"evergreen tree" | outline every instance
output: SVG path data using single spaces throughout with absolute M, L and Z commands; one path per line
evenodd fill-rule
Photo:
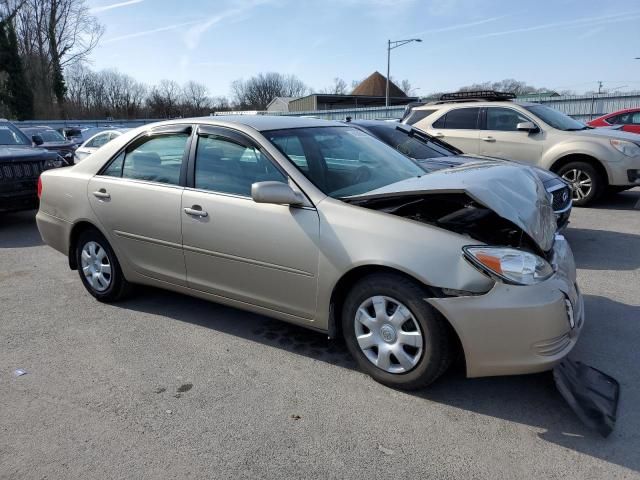
M 16 33 L 10 17 L 0 20 L 0 71 L 6 73 L 6 82 L 3 89 L 0 93 L 0 99 L 9 109 L 13 116 L 20 120 L 33 118 L 34 113 L 33 94 L 26 82 L 22 62 L 19 54 Z

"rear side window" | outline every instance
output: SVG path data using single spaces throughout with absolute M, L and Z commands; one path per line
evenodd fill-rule
M 175 185 L 179 185 L 181 168 L 186 145 L 190 135 L 186 133 L 164 135 L 148 138 L 142 143 L 136 143 L 115 158 L 103 172 L 102 175 L 134 179 Z
M 452 110 L 432 124 L 433 128 L 450 129 L 477 129 L 478 120 L 480 108 L 475 107 L 471 108 L 461 108 Z
M 437 110 L 433 109 L 427 110 L 412 110 L 408 116 L 403 122 L 409 125 L 413 125 L 434 113 Z
M 86 147 L 89 148 L 98 148 L 106 144 L 110 139 L 110 134 L 108 133 L 105 133 L 97 135 L 95 137 L 88 142 L 87 141 Z

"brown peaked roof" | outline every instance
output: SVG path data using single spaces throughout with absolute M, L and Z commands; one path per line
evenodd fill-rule
M 382 96 L 382 97 L 386 96 L 386 77 L 381 74 L 377 71 L 376 71 L 364 80 L 352 91 L 351 95 Z M 389 97 L 406 97 L 406 95 L 400 88 L 390 81 L 389 84 Z

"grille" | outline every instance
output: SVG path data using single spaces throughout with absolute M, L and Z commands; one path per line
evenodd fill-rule
M 570 186 L 565 186 L 552 192 L 551 191 L 553 198 L 552 203 L 552 207 L 555 212 L 561 211 L 566 209 L 570 204 L 572 198 L 572 194 Z
M 0 180 L 12 180 L 33 179 L 38 177 L 43 170 L 43 162 L 40 161 L 36 162 L 23 162 L 9 163 L 0 165 Z

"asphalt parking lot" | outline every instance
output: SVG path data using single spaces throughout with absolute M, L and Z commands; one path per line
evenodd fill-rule
M 144 289 L 128 301 L 115 305 L 98 304 L 82 287 L 76 273 L 68 269 L 65 257 L 42 244 L 31 212 L 0 216 L 0 478 L 290 478 L 607 478 L 640 478 L 640 386 L 638 379 L 640 328 L 640 188 L 608 198 L 595 208 L 575 209 L 566 235 L 574 250 L 586 303 L 587 323 L 572 357 L 599 368 L 619 379 L 622 390 L 618 423 L 615 432 L 606 440 L 584 427 L 556 391 L 550 374 L 468 380 L 455 368 L 427 390 L 408 394 L 381 386 L 356 369 L 342 344 L 328 341 L 325 336 L 237 310 L 154 289 Z M 12 372 L 20 367 L 29 373 L 18 378 Z

